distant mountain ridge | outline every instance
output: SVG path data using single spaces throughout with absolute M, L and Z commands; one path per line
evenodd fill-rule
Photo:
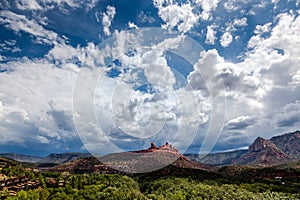
M 44 157 L 32 156 L 22 154 L 12 153 L 0 153 L 0 157 L 3 157 L 15 160 L 15 161 L 22 162 L 35 163 L 40 162 L 43 158 Z
M 19 162 L 36 163 L 42 164 L 47 163 L 56 164 L 60 164 L 64 163 L 84 157 L 88 157 L 93 156 L 89 153 L 71 152 L 70 153 L 66 153 L 56 154 L 52 153 L 45 157 L 33 156 L 26 155 L 22 154 L 10 153 L 0 153 L 0 157 L 4 157 L 7 158 L 12 159 Z
M 70 153 L 54 154 L 53 153 L 51 154 L 39 161 L 39 163 L 49 163 L 60 164 L 65 163 L 70 161 L 75 160 L 79 158 L 89 157 L 93 156 L 89 153 L 71 152 Z
M 232 164 L 233 160 L 237 160 L 238 159 L 244 154 L 248 151 L 246 150 L 237 150 L 235 151 L 224 152 L 209 154 L 205 155 L 191 154 L 186 154 L 185 156 L 190 159 L 198 162 L 216 166 L 224 165 L 228 165 Z
M 295 160 L 300 160 L 300 132 L 298 129 L 297 131 L 273 137 L 270 140 L 259 137 L 249 146 L 248 150 L 238 150 L 229 152 L 225 152 L 209 154 L 204 156 L 203 155 L 189 154 L 185 156 L 192 160 L 206 164 L 218 166 L 236 164 L 258 164 L 270 166 L 279 164 Z

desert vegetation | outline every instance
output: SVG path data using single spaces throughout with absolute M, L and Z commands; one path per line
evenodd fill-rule
M 299 191 L 300 186 L 298 182 L 288 183 L 289 185 L 282 184 L 282 180 L 267 180 L 252 182 L 254 183 L 234 180 L 234 182 L 229 179 L 223 178 L 217 178 L 207 179 L 207 174 L 201 178 L 200 175 L 194 177 L 189 175 L 180 174 L 180 176 L 172 175 L 157 176 L 137 175 L 127 176 L 129 175 L 96 173 L 80 174 L 74 174 L 67 172 L 42 172 L 26 169 L 18 165 L 13 166 L 7 166 L 1 169 L 1 177 L 6 180 L 19 180 L 7 185 L 1 185 L 1 199 L 30 199 L 34 200 L 39 199 L 62 199 L 66 200 L 71 199 L 163 199 L 245 199 L 300 199 Z

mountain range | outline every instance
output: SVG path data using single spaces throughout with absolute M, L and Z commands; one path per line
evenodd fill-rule
M 3 157 L 12 159 L 19 162 L 33 163 L 40 164 L 60 164 L 64 163 L 84 157 L 88 157 L 93 156 L 89 153 L 73 152 L 69 153 L 55 154 L 54 153 L 50 154 L 47 156 L 46 157 L 32 156 L 22 154 L 10 153 L 0 153 L 0 157 Z
M 294 132 L 283 134 L 284 135 L 275 136 L 270 139 L 266 139 L 259 137 L 249 146 L 248 150 L 239 150 L 228 152 L 215 153 L 206 155 L 189 154 L 185 156 L 190 159 L 198 162 L 217 166 L 237 164 L 246 165 L 252 164 L 268 166 L 276 165 L 296 160 L 300 160 L 300 130 Z
M 130 170 L 133 172 L 137 172 L 137 166 L 141 165 L 138 160 L 143 160 L 146 164 L 143 169 L 138 169 L 146 172 L 167 165 L 167 163 L 172 163 L 179 166 L 194 168 L 200 168 L 205 170 L 212 171 L 213 168 L 207 166 L 220 166 L 237 164 L 240 165 L 256 165 L 271 166 L 289 162 L 291 161 L 300 160 L 300 131 L 296 131 L 273 137 L 270 139 L 266 139 L 259 137 L 249 146 L 248 150 L 239 150 L 228 152 L 215 153 L 206 155 L 191 154 L 181 155 L 177 149 L 171 147 L 171 145 L 167 143 L 159 147 L 157 147 L 152 143 L 149 149 L 143 150 L 106 155 L 99 160 L 103 161 L 107 165 L 123 167 L 117 170 L 126 171 Z M 93 156 L 88 153 L 73 153 L 51 154 L 45 157 L 30 156 L 26 155 L 9 153 L 0 153 L 0 157 L 6 157 L 21 162 L 33 163 L 41 167 L 46 167 L 58 165 L 66 163 L 72 163 L 70 166 L 74 165 L 81 158 L 89 158 Z

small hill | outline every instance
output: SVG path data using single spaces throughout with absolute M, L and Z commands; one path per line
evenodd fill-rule
M 14 166 L 17 165 L 17 162 L 11 159 L 4 157 L 0 157 L 0 168 L 6 168 L 10 166 Z
M 43 158 L 37 163 L 44 164 L 60 164 L 65 163 L 70 161 L 75 160 L 79 158 L 88 157 L 92 156 L 91 155 L 90 153 L 84 153 L 74 152 L 70 152 L 72 153 L 68 153 L 54 154 L 53 153 L 44 158 Z
M 49 171 L 60 172 L 64 172 L 66 171 L 72 173 L 80 173 L 78 174 L 85 173 L 90 173 L 97 172 L 97 166 L 101 165 L 101 163 L 97 158 L 93 157 L 86 157 L 84 158 L 79 158 L 75 160 L 61 164 L 58 165 L 44 170 Z

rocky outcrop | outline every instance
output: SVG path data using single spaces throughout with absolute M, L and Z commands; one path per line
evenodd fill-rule
M 165 151 L 169 151 L 174 153 L 179 154 L 179 152 L 177 148 L 176 147 L 172 147 L 172 145 L 167 142 L 163 145 L 157 148 L 155 144 L 154 144 L 152 141 L 151 146 L 149 149 L 156 151 L 155 150 Z M 156 148 L 153 148 L 154 147 Z
M 283 163 L 294 160 L 293 159 L 293 157 L 284 153 L 284 152 L 277 148 L 277 147 L 271 140 L 267 140 L 261 137 L 258 137 L 249 147 L 248 151 L 243 155 L 235 162 L 238 164 L 257 164 L 269 166 L 273 165 L 277 165 Z
M 151 142 L 150 147 L 148 149 L 133 151 L 130 152 L 136 153 L 140 153 L 155 152 L 165 152 L 174 153 L 172 154 L 180 155 L 178 150 L 174 145 L 174 148 L 171 144 L 170 145 L 167 141 L 164 145 L 157 147 L 154 142 Z M 181 156 L 183 156 L 182 154 Z
M 262 151 L 266 149 L 271 149 L 276 150 L 274 149 L 278 150 L 277 149 L 276 145 L 269 140 L 265 139 L 261 137 L 257 137 L 255 141 L 249 146 L 249 148 L 248 152 L 258 152 Z
M 157 148 L 154 142 L 151 142 L 151 145 L 149 149 L 151 150 L 152 149 L 157 149 Z

